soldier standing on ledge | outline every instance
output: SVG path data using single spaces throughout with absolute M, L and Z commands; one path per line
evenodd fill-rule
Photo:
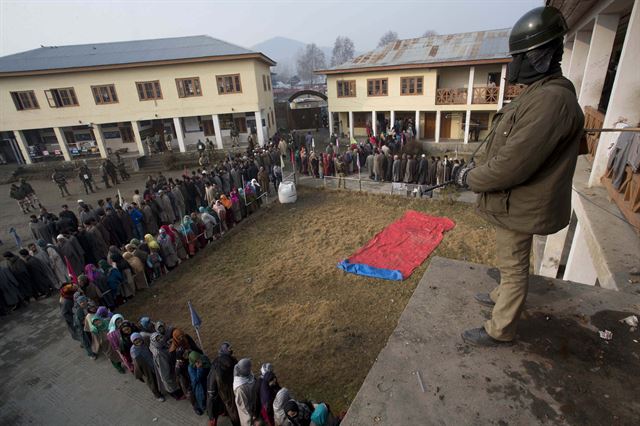
M 478 213 L 496 226 L 497 265 L 501 273 L 500 284 L 491 293 L 475 295 L 480 304 L 493 308 L 492 317 L 481 327 L 465 331 L 462 335 L 464 341 L 472 345 L 492 347 L 508 344 L 515 339 L 517 324 L 527 296 L 531 249 L 533 234 L 548 235 L 563 229 L 569 223 L 571 212 L 571 187 L 581 138 L 583 133 L 584 116 L 577 100 L 574 85 L 562 75 L 560 64 L 563 52 L 563 37 L 567 31 L 567 25 L 560 11 L 552 7 L 539 7 L 528 12 L 515 23 L 509 38 L 509 49 L 513 59 L 508 68 L 509 84 L 524 84 L 528 86 L 521 94 L 497 113 L 493 121 L 487 148 L 487 162 L 475 168 L 463 167 L 458 175 L 457 184 L 479 194 L 477 206 Z

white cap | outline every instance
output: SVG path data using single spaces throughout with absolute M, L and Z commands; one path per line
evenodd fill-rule
M 85 202 L 81 199 L 79 199 L 78 198 L 77 203 L 83 203 Z

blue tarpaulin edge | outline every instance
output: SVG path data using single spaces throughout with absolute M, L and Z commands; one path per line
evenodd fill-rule
M 336 266 L 346 272 L 369 277 L 401 281 L 403 280 L 403 276 L 399 270 L 395 270 L 378 268 L 364 264 L 354 263 L 350 263 L 347 259 L 342 261 Z

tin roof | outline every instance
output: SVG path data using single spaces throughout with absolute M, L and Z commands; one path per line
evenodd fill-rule
M 433 36 L 401 40 L 393 42 L 359 56 L 350 61 L 325 70 L 319 70 L 318 73 L 328 74 L 348 72 L 354 70 L 365 70 L 371 68 L 405 68 L 430 67 L 448 65 L 456 65 L 457 62 L 470 63 L 476 62 L 480 63 L 503 62 L 511 59 L 508 53 L 508 40 L 510 29 L 492 30 Z
M 194 36 L 91 44 L 60 46 L 47 46 L 6 56 L 0 58 L 0 74 L 11 73 L 21 73 L 58 70 L 69 70 L 77 68 L 87 68 L 145 63 L 163 61 L 189 60 L 190 59 L 223 57 L 243 55 L 258 57 L 271 65 L 275 65 L 274 61 L 262 54 L 206 35 Z

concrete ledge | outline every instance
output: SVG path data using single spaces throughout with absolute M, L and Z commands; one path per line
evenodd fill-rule
M 640 239 L 637 233 L 626 221 L 616 205 L 610 202 L 606 189 L 602 187 L 588 187 L 588 182 L 591 169 L 591 165 L 583 155 L 578 160 L 573 182 L 572 205 L 583 232 L 600 285 L 605 288 L 637 293 L 640 289 L 640 285 L 631 283 L 630 269 L 640 267 Z
M 640 344 L 635 342 L 640 336 L 618 320 L 640 310 L 640 297 L 595 287 L 532 276 L 525 313 L 519 325 L 518 343 L 513 346 L 494 349 L 474 348 L 462 343 L 460 333 L 466 329 L 480 326 L 491 312 L 473 301 L 474 293 L 489 290 L 497 284 L 498 272 L 485 266 L 435 257 L 432 261 L 402 315 L 396 328 L 365 379 L 342 424 L 346 426 L 381 425 L 466 425 L 505 424 L 520 425 L 555 424 L 635 424 L 640 414 L 635 388 L 640 379 Z M 604 328 L 613 331 L 613 341 L 601 340 L 596 330 Z

